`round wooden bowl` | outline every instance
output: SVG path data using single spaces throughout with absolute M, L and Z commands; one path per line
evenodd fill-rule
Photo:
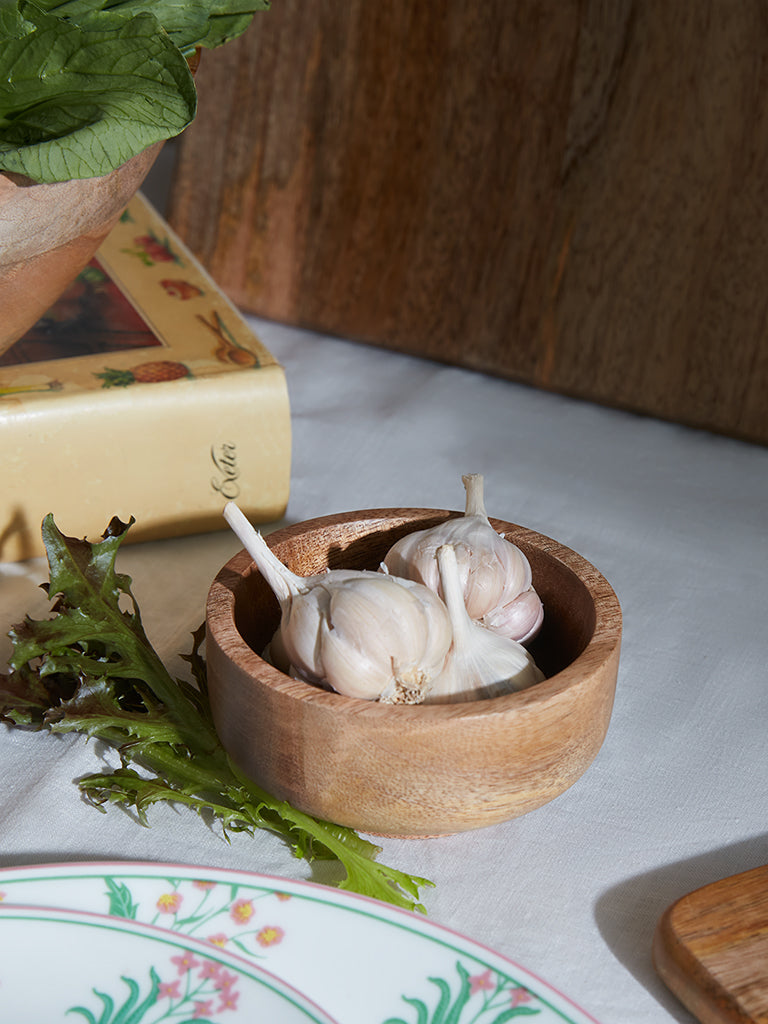
M 213 716 L 222 744 L 238 767 L 263 788 L 307 813 L 369 833 L 403 837 L 436 836 L 470 830 L 517 817 L 548 802 L 570 787 L 589 767 L 604 740 L 612 709 L 620 650 L 621 612 L 616 596 L 604 577 L 578 554 L 551 539 L 514 524 L 492 519 L 492 525 L 522 549 L 531 563 L 534 584 L 546 608 L 543 629 L 529 649 L 547 678 L 532 688 L 502 697 L 459 704 L 384 705 L 328 692 L 288 677 L 259 657 L 279 623 L 279 605 L 244 550 L 222 567 L 209 591 L 206 614 L 208 679 Z M 331 568 L 376 569 L 391 545 L 406 533 L 431 526 L 461 513 L 428 509 L 385 509 L 345 513 L 304 522 L 270 534 L 268 544 L 288 567 L 304 577 Z
M 66 290 L 91 260 L 148 174 L 165 143 L 158 140 L 114 170 L 102 176 L 51 183 L 38 183 L 20 174 L 0 171 L 0 356 L 22 337 Z M 196 73 L 200 58 L 200 48 L 187 58 L 192 75 Z
M 163 144 L 159 141 L 107 175 L 41 185 L 17 174 L 0 174 L 0 307 L 2 314 L 0 325 L 0 355 L 4 352 L 32 326 L 62 294 L 89 262 L 150 170 Z

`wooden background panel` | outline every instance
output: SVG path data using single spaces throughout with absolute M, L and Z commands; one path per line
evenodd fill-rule
M 557 235 L 567 247 L 559 290 L 545 317 L 544 356 L 537 382 L 543 385 L 764 441 L 768 439 L 765 317 L 768 247 L 768 130 L 764 110 L 767 30 L 765 5 L 745 3 L 666 4 L 654 1 L 629 5 L 621 31 L 610 36 L 611 67 L 604 70 L 598 116 L 572 142 L 561 183 Z M 600 9 L 593 4 L 594 33 L 601 39 Z M 579 116 L 580 81 L 575 79 L 573 114 Z
M 758 441 L 768 442 L 766 310 L 768 127 L 764 110 L 768 17 L 760 0 L 671 4 L 663 0 L 494 0 L 476 8 L 454 0 L 423 4 L 277 0 L 240 41 L 204 58 L 198 73 L 201 112 L 181 141 L 168 218 L 235 301 L 246 311 Z

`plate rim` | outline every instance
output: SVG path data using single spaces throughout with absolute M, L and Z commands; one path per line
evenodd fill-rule
M 585 1024 L 602 1024 L 597 1019 L 565 993 L 543 977 L 506 955 L 456 929 L 433 920 L 425 915 L 381 901 L 372 897 L 308 880 L 289 878 L 246 869 L 196 864 L 179 861 L 166 861 L 98 859 L 32 864 L 0 867 L 0 889 L 4 877 L 40 874 L 47 871 L 50 878 L 67 871 L 85 876 L 107 873 L 103 869 L 112 869 L 113 873 L 132 874 L 138 878 L 155 878 L 173 874 L 174 868 L 182 873 L 202 878 L 212 875 L 233 879 L 279 892 L 289 887 L 307 891 L 307 898 L 338 909 L 353 911 L 359 905 L 359 912 L 386 924 L 405 927 L 407 922 L 421 937 L 458 948 L 462 947 L 465 954 L 479 960 L 496 960 L 523 975 L 533 983 L 533 994 L 543 1002 L 547 1002 L 535 986 L 555 996 L 584 1019 Z M 157 925 L 144 925 L 176 935 L 185 935 L 170 928 Z M 0 898 L 0 909 L 13 905 Z M 224 951 L 227 956 L 239 958 L 236 954 Z M 311 996 L 300 994 L 311 1001 Z
M 17 919 L 34 919 L 42 915 L 60 916 L 65 922 L 87 924 L 159 941 L 172 945 L 182 951 L 195 951 L 201 956 L 221 962 L 261 983 L 283 997 L 286 990 L 289 996 L 297 997 L 306 1004 L 315 1016 L 316 1024 L 340 1024 L 309 995 L 276 974 L 263 967 L 255 961 L 209 944 L 198 938 L 160 926 L 123 917 L 67 907 L 15 903 L 2 900 L 0 904 L 0 920 L 16 915 Z

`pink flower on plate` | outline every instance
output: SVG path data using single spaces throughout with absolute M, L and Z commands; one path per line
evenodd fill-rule
M 203 979 L 210 979 L 217 980 L 222 969 L 220 964 L 213 961 L 206 961 L 202 963 L 200 971 L 198 972 L 198 976 Z
M 233 1010 L 237 1008 L 237 1001 L 239 997 L 239 993 L 231 990 L 221 993 L 220 1002 L 216 1012 L 221 1012 L 224 1010 L 231 1009 Z
M 5 899 L 6 893 L 1 891 L 0 892 L 0 902 L 1 902 Z
M 512 1007 L 516 1007 L 524 1003 L 531 1001 L 532 997 L 528 990 L 523 987 L 517 987 L 510 992 L 510 1003 Z
M 177 965 L 179 975 L 182 975 L 186 973 L 199 965 L 200 961 L 196 960 L 191 952 L 188 951 L 178 956 L 171 957 L 171 961 Z
M 220 948 L 224 948 L 229 938 L 223 933 L 216 933 L 207 937 L 207 942 Z
M 247 924 L 251 919 L 255 913 L 252 900 L 241 898 L 233 903 L 230 909 L 230 916 L 232 920 L 239 924 Z
M 194 1011 L 192 1015 L 193 1020 L 211 1016 L 213 1013 L 213 1000 L 208 1000 L 206 1001 L 195 1001 L 194 1006 Z
M 171 893 L 165 893 L 160 896 L 157 901 L 156 906 L 159 912 L 163 913 L 176 914 L 181 906 L 183 897 L 176 891 Z
M 195 888 L 203 890 L 208 890 L 212 889 L 216 886 L 216 882 L 205 880 L 193 880 L 192 884 Z
M 171 999 L 180 998 L 179 984 L 180 983 L 178 979 L 172 982 L 160 983 L 158 991 L 158 998 L 166 997 Z
M 237 981 L 237 975 L 230 973 L 223 969 L 221 969 L 216 980 L 216 984 L 215 986 L 220 992 L 225 993 L 230 992 Z
M 470 994 L 473 995 L 478 991 L 487 990 L 491 990 L 495 988 L 495 983 L 493 979 L 491 970 L 487 969 L 486 971 L 479 975 L 470 976 L 469 980 L 470 984 Z
M 284 936 L 284 930 L 277 926 L 266 926 L 260 930 L 256 936 L 256 941 L 264 948 L 280 943 Z

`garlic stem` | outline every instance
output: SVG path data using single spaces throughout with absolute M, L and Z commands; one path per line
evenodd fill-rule
M 462 482 L 465 488 L 466 493 L 465 510 L 465 516 L 478 516 L 488 520 L 484 502 L 484 479 L 482 474 L 468 474 L 462 476 Z
M 440 574 L 441 587 L 452 625 L 454 647 L 460 647 L 466 644 L 471 629 L 472 621 L 467 613 L 455 549 L 452 545 L 443 545 L 438 548 L 436 555 Z
M 471 619 L 465 606 L 456 553 L 452 545 L 441 545 L 436 554 L 443 592 L 453 632 L 453 642 L 444 671 L 435 681 L 425 700 L 430 703 L 466 701 L 496 697 L 533 685 L 544 678 L 529 653 L 515 640 L 495 633 Z
M 305 579 L 295 574 L 284 565 L 271 550 L 260 532 L 254 528 L 236 503 L 228 502 L 224 507 L 223 516 L 253 560 L 259 571 L 265 578 L 282 608 L 297 594 L 306 593 L 308 588 Z

